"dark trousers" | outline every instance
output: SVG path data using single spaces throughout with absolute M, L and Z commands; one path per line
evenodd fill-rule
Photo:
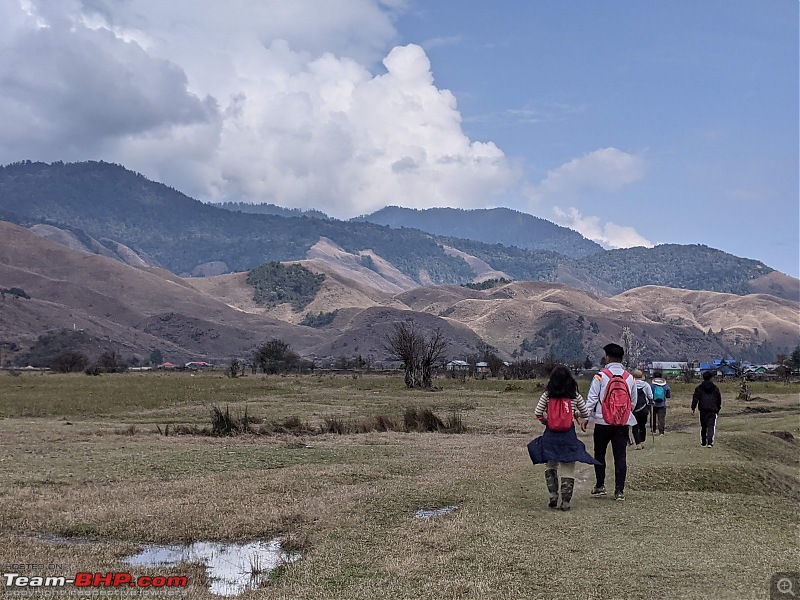
M 637 444 L 642 444 L 646 441 L 647 420 L 648 422 L 649 410 L 644 410 L 633 413 L 637 421 L 636 425 L 632 426 L 634 441 Z
M 609 442 L 611 443 L 614 462 L 615 492 L 623 492 L 627 473 L 626 455 L 629 438 L 629 426 L 625 425 L 621 426 L 600 425 L 596 424 L 594 428 L 593 438 L 594 442 L 594 457 L 600 464 L 595 466 L 596 486 L 601 487 L 605 485 L 606 463 L 606 455 Z
M 664 433 L 665 425 L 666 406 L 662 407 L 654 407 L 653 410 L 652 432 L 655 434 L 657 430 L 660 433 Z
M 713 443 L 715 433 L 717 413 L 714 411 L 705 411 L 699 410 L 701 430 L 701 443 L 704 445 Z

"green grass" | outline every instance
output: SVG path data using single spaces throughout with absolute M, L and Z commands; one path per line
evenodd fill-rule
M 630 450 L 625 503 L 588 497 L 594 471 L 579 464 L 572 511 L 549 511 L 542 467 L 530 465 L 524 445 L 542 431 L 531 415 L 543 382 L 436 380 L 436 392 L 406 390 L 398 377 L 251 377 L 229 379 L 207 372 L 193 377 L 182 374 L 129 374 L 102 376 L 26 374 L 0 378 L 3 416 L 0 420 L 0 563 L 54 562 L 89 571 L 123 571 L 122 558 L 143 544 L 200 540 L 241 541 L 284 535 L 302 547 L 302 560 L 282 567 L 263 590 L 244 596 L 285 599 L 482 598 L 766 598 L 770 575 L 799 565 L 800 445 L 769 434 L 785 430 L 800 439 L 800 384 L 755 384 L 753 392 L 771 413 L 745 414 L 734 382 L 723 383 L 723 412 L 714 449 L 700 448 L 697 419 L 688 411 L 693 385 L 675 384 L 667 416 L 667 436 L 648 440 L 645 450 Z M 315 425 L 328 416 L 352 420 L 383 414 L 400 421 L 407 406 L 432 408 L 441 418 L 457 407 L 468 430 L 463 434 L 384 432 L 354 434 L 248 435 L 221 438 L 197 435 L 159 435 L 155 425 L 209 426 L 211 406 L 225 406 L 271 422 L 293 417 Z M 192 586 L 185 598 L 210 598 L 196 566 L 173 567 L 168 573 L 189 575 Z M 458 505 L 448 516 L 422 520 L 413 516 L 418 509 Z M 41 534 L 58 534 L 90 541 L 75 545 L 47 543 Z M 591 451 L 591 434 L 579 436 Z

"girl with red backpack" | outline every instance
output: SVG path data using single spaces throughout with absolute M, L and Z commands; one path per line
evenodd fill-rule
M 569 510 L 574 488 L 574 472 L 575 462 L 582 462 L 593 465 L 598 463 L 587 452 L 583 443 L 578 439 L 572 419 L 578 415 L 586 419 L 590 415 L 585 402 L 578 390 L 577 383 L 568 367 L 558 365 L 552 372 L 545 391 L 540 398 L 534 412 L 535 417 L 546 426 L 544 434 L 531 441 L 527 446 L 530 457 L 534 464 L 546 464 L 545 477 L 550 499 L 548 506 L 554 509 L 558 507 L 559 495 L 559 469 L 561 473 L 561 509 L 565 511 Z

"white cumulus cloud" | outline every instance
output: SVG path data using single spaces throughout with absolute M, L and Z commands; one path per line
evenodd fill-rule
M 39 0 L 25 0 L 17 4 L 6 2 L 0 10 L 0 119 L 0 161 L 100 159 L 117 162 L 203 200 L 271 202 L 286 206 L 314 206 L 341 218 L 369 212 L 390 204 L 417 207 L 444 206 L 475 207 L 484 206 L 519 180 L 519 173 L 494 143 L 473 142 L 464 134 L 455 97 L 447 90 L 437 88 L 426 52 L 417 45 L 393 46 L 397 37 L 391 18 L 405 6 L 403 0 L 342 0 L 334 3 L 311 0 L 244 0 L 227 4 L 212 0 L 66 0 L 56 3 Z
M 642 178 L 644 174 L 644 160 L 636 155 L 623 152 L 615 148 L 604 148 L 592 152 L 568 162 L 549 172 L 545 178 L 534 190 L 533 200 L 544 198 L 551 200 L 558 198 L 568 198 L 586 190 L 599 190 L 609 192 L 615 191 Z
M 653 247 L 652 243 L 633 227 L 620 225 L 611 220 L 604 220 L 597 216 L 584 216 L 574 204 L 594 204 L 598 193 L 611 194 L 641 179 L 645 171 L 644 159 L 640 156 L 624 152 L 614 148 L 603 148 L 572 160 L 548 172 L 547 176 L 537 185 L 528 187 L 527 194 L 531 206 L 540 209 L 549 205 L 555 222 L 573 229 L 608 248 L 620 248 L 638 246 Z M 615 214 L 611 208 L 606 213 Z
M 609 221 L 604 222 L 597 216 L 584 216 L 574 207 L 564 209 L 554 206 L 553 211 L 557 223 L 575 230 L 582 234 L 583 236 L 596 242 L 607 248 L 626 248 L 638 246 L 653 247 L 653 243 L 637 232 L 632 226 L 621 226 Z

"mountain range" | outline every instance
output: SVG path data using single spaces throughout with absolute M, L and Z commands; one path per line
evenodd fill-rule
M 385 209 L 349 222 L 332 219 L 317 211 L 269 214 L 245 213 L 240 206 L 210 206 L 117 165 L 99 162 L 53 164 L 22 162 L 0 168 L 0 289 L 23 288 L 30 299 L 5 293 L 0 300 L 0 339 L 19 362 L 29 361 L 48 336 L 60 335 L 58 346 L 78 346 L 90 356 L 110 348 L 142 361 L 156 348 L 169 360 L 209 359 L 217 361 L 250 356 L 257 346 L 273 336 L 283 339 L 304 356 L 385 358 L 385 338 L 395 322 L 412 318 L 424 328 L 440 327 L 450 341 L 449 356 L 458 358 L 492 348 L 505 358 L 542 356 L 551 352 L 567 359 L 598 357 L 603 343 L 620 338 L 623 327 L 629 326 L 641 346 L 642 358 L 665 359 L 768 355 L 797 345 L 800 282 L 759 263 L 700 245 L 605 250 L 571 230 L 507 209 L 477 211 Z M 324 278 L 318 291 L 300 311 L 289 304 L 257 305 L 246 271 L 268 261 L 296 262 Z
M 467 210 L 450 208 L 435 208 L 420 210 L 391 206 L 352 220 L 369 222 L 396 228 L 413 228 L 442 237 L 466 239 L 487 244 L 500 244 L 504 246 L 513 246 L 527 250 L 542 250 L 555 252 L 567 257 L 578 259 L 602 252 L 604 247 L 587 239 L 577 232 L 532 215 L 505 208 Z
M 701 245 L 674 245 L 606 251 L 571 230 L 505 209 L 459 213 L 459 234 L 495 240 L 504 227 L 494 225 L 495 237 L 486 234 L 485 222 L 500 223 L 505 216 L 509 219 L 506 229 L 519 244 L 524 228 L 513 224 L 520 222 L 531 225 L 530 247 L 541 244 L 551 247 L 571 246 L 592 253 L 576 258 L 553 251 L 429 233 L 420 229 L 392 227 L 363 220 L 349 222 L 308 216 L 292 217 L 273 214 L 248 214 L 205 204 L 117 165 L 102 162 L 52 163 L 22 162 L 0 167 L 0 218 L 25 226 L 45 225 L 67 231 L 89 248 L 98 244 L 115 253 L 131 251 L 148 264 L 156 265 L 182 276 L 244 271 L 269 261 L 301 260 L 324 237 L 350 253 L 371 252 L 384 259 L 417 284 L 460 284 L 503 275 L 507 279 L 556 282 L 603 294 L 613 294 L 645 285 L 653 285 L 744 294 L 757 290 L 797 299 L 800 293 L 795 279 L 784 277 L 759 261 L 738 257 Z M 449 208 L 435 211 L 419 211 L 414 218 L 426 217 L 428 230 L 441 229 L 441 215 L 450 216 Z

